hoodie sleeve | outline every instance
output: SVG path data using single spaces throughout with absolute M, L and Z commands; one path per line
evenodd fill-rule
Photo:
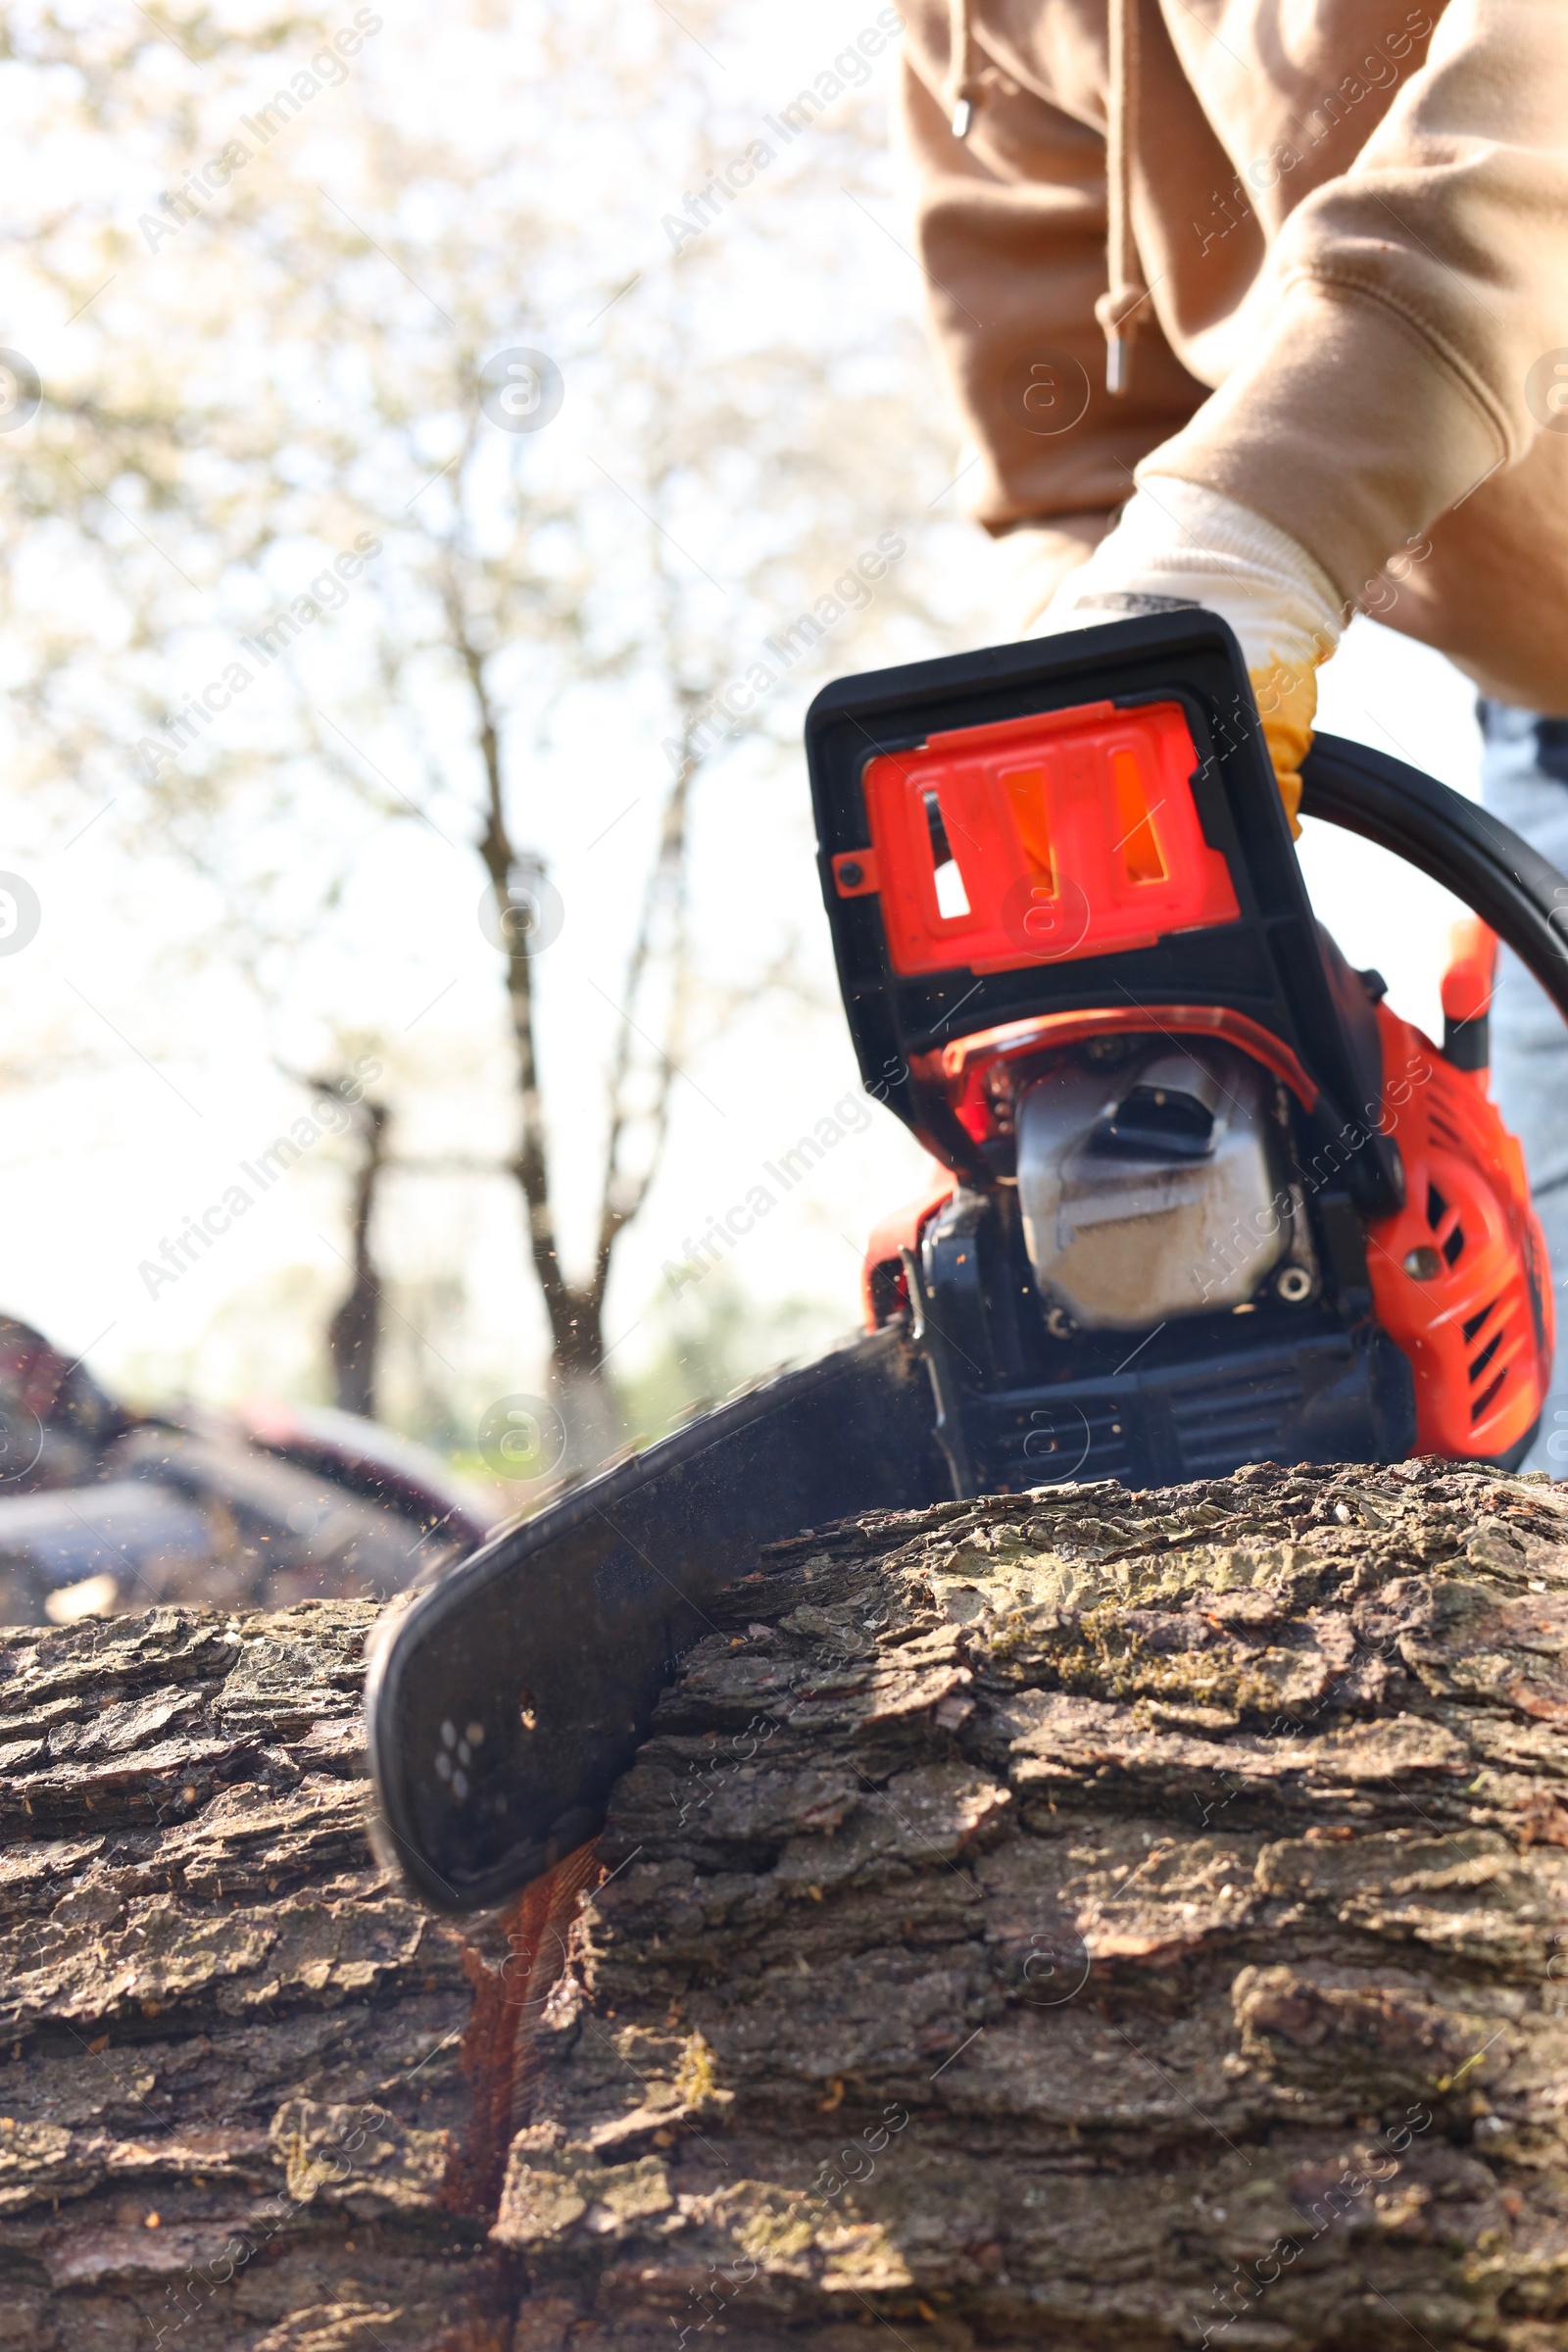
M 1550 396 L 1568 383 L 1568 19 L 1559 0 L 1451 0 L 1435 28 L 1428 55 L 1346 171 L 1316 189 L 1290 215 L 1264 267 L 1264 296 L 1251 348 L 1186 424 L 1143 462 L 1139 475 L 1176 475 L 1220 491 L 1275 521 L 1312 554 L 1351 601 L 1366 593 L 1385 563 L 1557 424 Z

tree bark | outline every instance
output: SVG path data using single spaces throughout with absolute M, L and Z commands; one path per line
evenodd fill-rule
M 496 2235 L 529 2265 L 516 2352 L 728 2342 L 753 2347 L 1050 2345 L 1073 2352 L 1224 2343 L 1256 2347 L 1560 2346 L 1568 2314 L 1567 2030 L 1568 1814 L 1568 1499 L 1544 1485 L 1419 1464 L 1385 1472 L 1254 1472 L 1171 1494 L 1061 1489 L 783 1548 L 741 1586 L 662 1704 L 656 1736 L 617 1791 L 578 1959 L 542 2026 L 533 2115 L 513 2145 Z
M 1418 1463 L 1385 1471 L 1254 1471 L 1160 1494 L 1073 1487 L 862 1523 L 746 1561 L 614 1798 L 605 1837 L 499 1919 L 458 1927 L 423 1916 L 371 1868 L 363 1841 L 356 1691 L 368 1606 L 319 1602 L 267 1617 L 181 1610 L 0 1640 L 6 2082 L 0 2092 L 0 2346 L 265 2352 L 642 2352 L 678 2343 L 842 2352 L 859 2343 L 1135 2352 L 1214 2342 L 1279 2352 L 1429 2346 L 1556 2352 L 1568 2324 L 1568 1494 L 1537 1481 Z
M 455 2352 L 497 2352 L 510 2343 L 514 2265 L 460 2192 L 474 2121 L 475 1985 L 493 1983 L 481 1933 L 466 1940 L 400 1895 L 372 1864 L 366 1842 L 360 1698 L 370 1603 L 312 1602 L 271 1615 L 176 1608 L 0 1638 L 0 1922 L 3 1926 L 0 2094 L 0 2345 L 18 2352 L 370 2352 L 441 2345 Z

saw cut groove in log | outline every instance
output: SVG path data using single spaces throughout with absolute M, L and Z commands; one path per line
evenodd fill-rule
M 1380 1471 L 1272 1470 L 1152 1494 L 1079 1486 L 856 1523 L 748 1560 L 669 1690 L 599 1842 L 500 1917 L 458 1925 L 425 1916 L 368 1859 L 358 1711 L 368 1605 L 323 1601 L 270 1616 L 185 1609 L 0 1637 L 0 1876 L 5 1952 L 0 2144 L 0 2352 L 648 2352 L 674 2344 L 833 2352 L 879 2341 L 943 2351 L 1166 2352 L 1183 2344 L 1345 2352 L 1555 2352 L 1568 2338 L 1568 1494 L 1543 1482 L 1417 1463 Z

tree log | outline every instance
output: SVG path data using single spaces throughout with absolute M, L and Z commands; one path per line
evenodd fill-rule
M 0 1638 L 0 1898 L 4 1907 L 0 2092 L 0 2346 L 49 2352 L 371 2351 L 446 2342 L 488 2350 L 510 2342 L 511 2258 L 442 2194 L 471 2103 L 460 2069 L 478 1955 L 389 1886 L 368 1852 L 360 1702 L 370 1603 L 312 1602 L 272 1615 L 175 1608 Z
M 422 1915 L 368 1862 L 356 1712 L 368 1605 L 318 1602 L 269 1617 L 181 1610 L 0 1639 L 6 2070 L 0 2136 L 0 2346 L 192 2352 L 647 2352 L 676 2344 L 841 2352 L 860 2343 L 1136 2352 L 1216 2342 L 1273 2352 L 1430 2347 L 1556 2352 L 1568 2335 L 1568 1494 L 1545 1483 L 1422 1462 L 1380 1471 L 1254 1470 L 1162 1494 L 1078 1486 L 862 1522 L 743 1561 L 707 1639 L 684 1662 L 598 1842 L 498 1919 L 457 1926 Z

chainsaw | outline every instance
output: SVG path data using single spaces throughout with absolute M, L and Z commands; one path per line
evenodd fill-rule
M 864 1332 L 816 1359 L 776 1373 L 557 1498 L 446 1573 L 383 1627 L 368 1682 L 368 1738 L 382 1849 L 422 1898 L 449 1911 L 493 1905 L 594 1836 L 680 1655 L 711 1628 L 707 1606 L 769 1543 L 861 1514 L 1089 1480 L 1146 1487 L 1224 1476 L 1248 1462 L 1395 1461 L 1419 1452 L 1515 1468 L 1531 1446 L 1550 1378 L 1551 1284 L 1521 1153 L 1488 1095 L 1487 1012 L 1498 937 L 1512 947 L 1568 1018 L 1568 966 L 1555 923 L 1568 884 L 1485 811 L 1390 758 L 1321 735 L 1303 767 L 1303 810 L 1396 852 L 1474 909 L 1443 983 L 1442 1045 L 1394 1013 L 1377 973 L 1352 969 L 1313 916 L 1236 639 L 1216 616 L 1187 609 L 836 682 L 812 704 L 806 729 L 824 901 L 862 1084 L 928 1148 L 936 1173 L 925 1194 L 876 1228 L 863 1266 Z

